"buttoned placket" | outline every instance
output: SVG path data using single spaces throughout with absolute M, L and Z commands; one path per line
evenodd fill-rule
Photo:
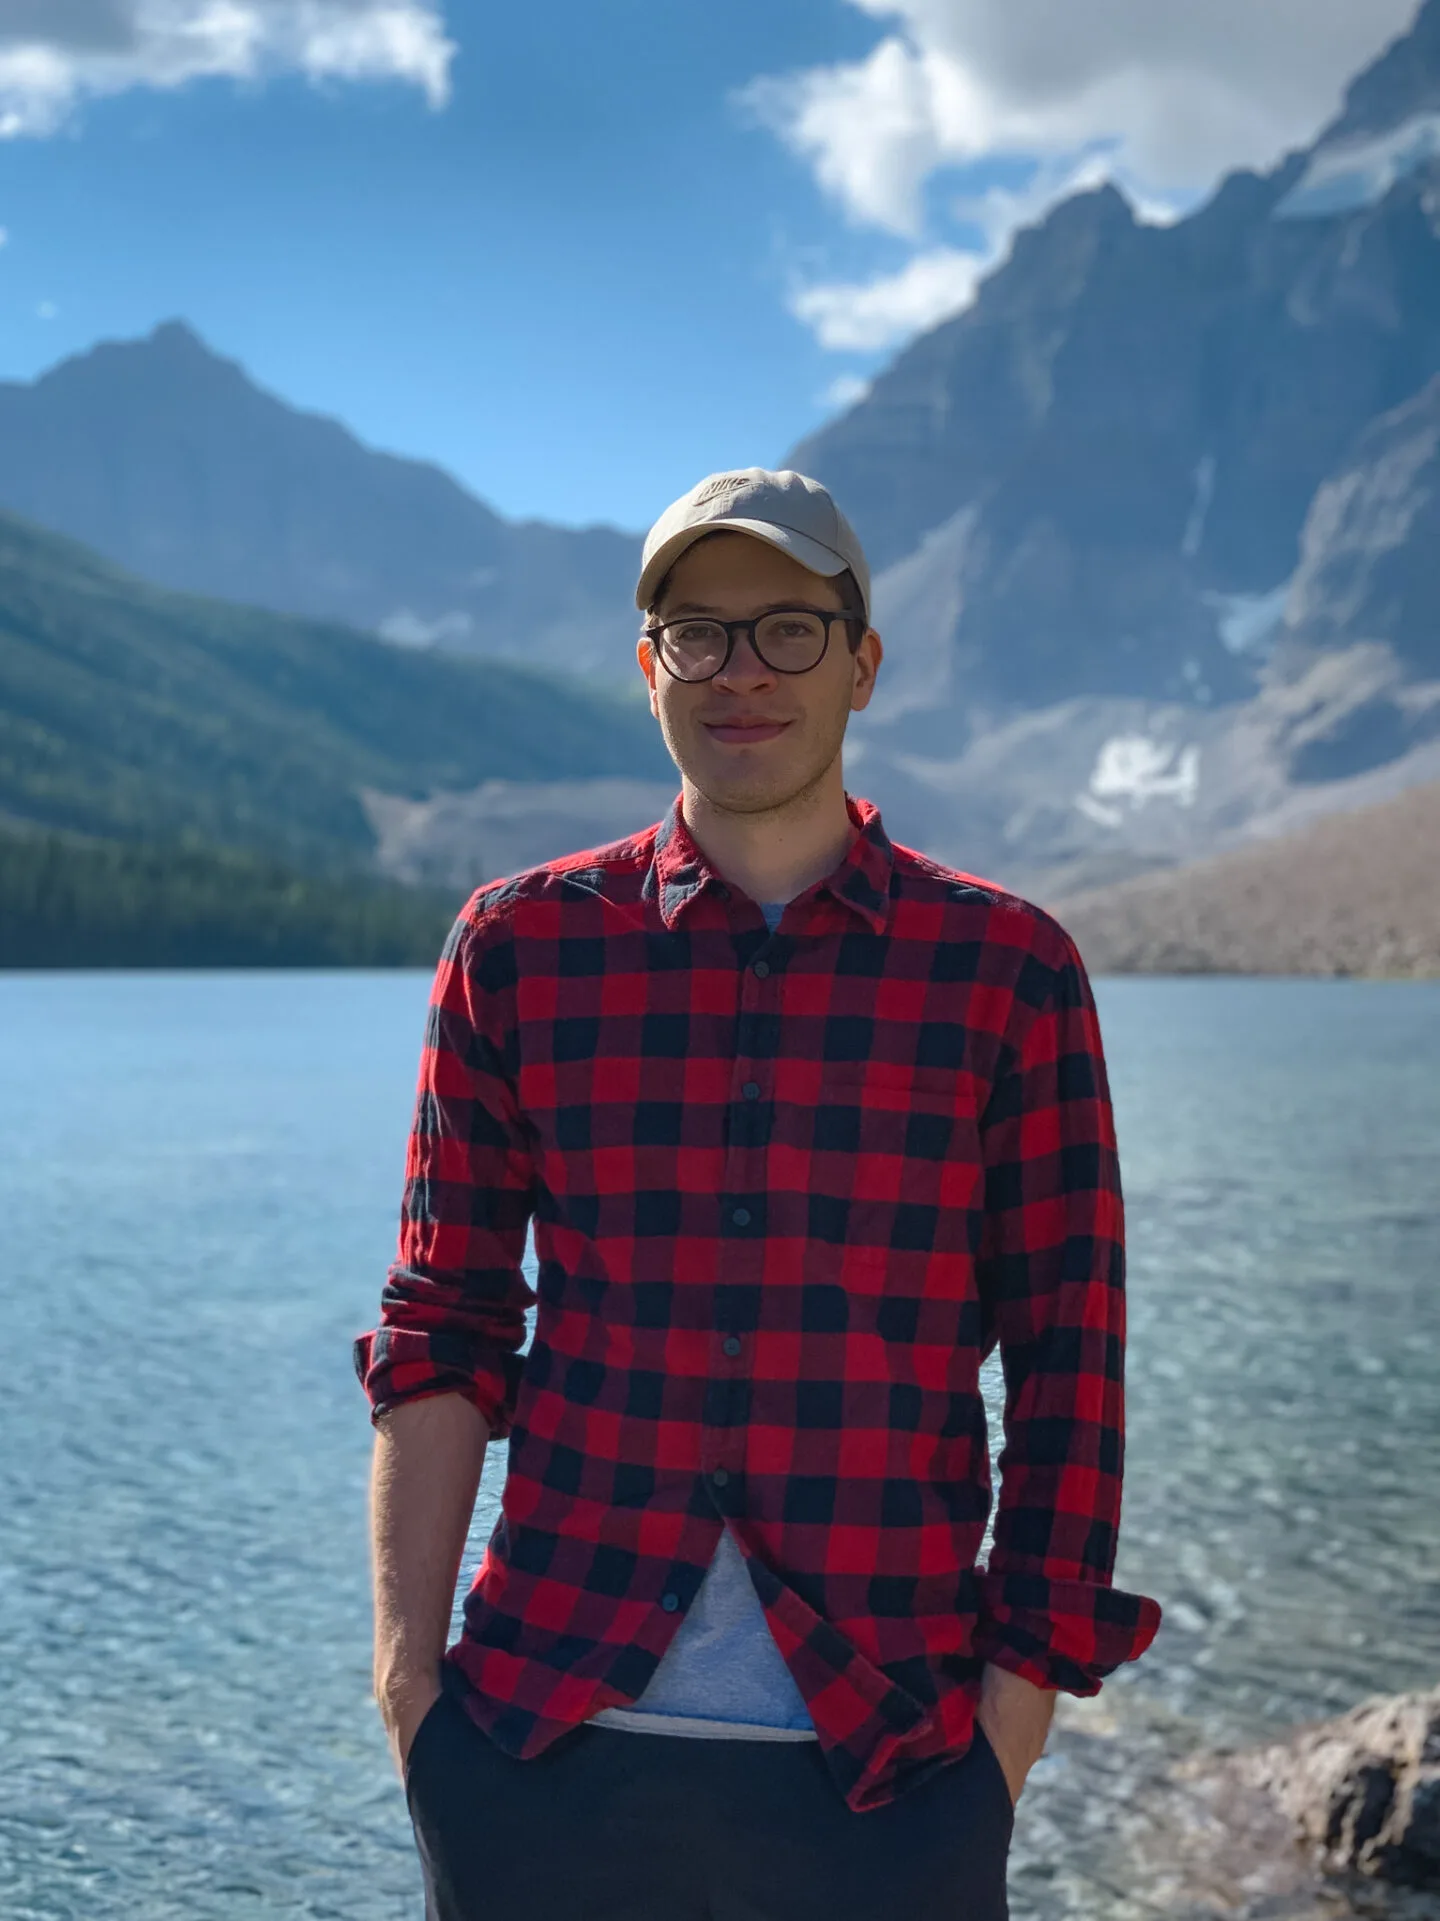
M 701 1437 L 702 1471 L 723 1512 L 726 1494 L 743 1478 L 757 1317 L 740 1313 L 740 1302 L 757 1296 L 764 1272 L 766 1167 L 769 1141 L 769 1098 L 773 1090 L 774 1058 L 756 1053 L 762 1028 L 779 1017 L 784 979 L 783 946 L 768 930 L 765 940 L 738 972 L 736 1048 L 731 1071 L 726 1155 L 720 1196 L 721 1216 L 715 1326 L 712 1336 L 710 1378 Z

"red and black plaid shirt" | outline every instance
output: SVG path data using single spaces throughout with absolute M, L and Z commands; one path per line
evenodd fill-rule
M 1091 990 L 1068 936 L 1037 908 L 890 843 L 870 803 L 849 802 L 858 835 L 837 871 L 790 903 L 772 935 L 757 904 L 722 882 L 673 810 L 656 829 L 480 889 L 459 919 L 435 978 L 399 1242 L 377 1330 L 356 1342 L 356 1362 L 376 1415 L 426 1394 L 463 1392 L 510 1447 L 501 1515 L 448 1657 L 470 1682 L 469 1709 L 504 1751 L 531 1757 L 603 1707 L 631 1705 L 652 1676 L 729 1525 L 842 1793 L 856 1810 L 880 1805 L 967 1748 L 983 1662 L 1080 1695 L 1148 1647 L 1161 1618 L 1155 1602 L 1111 1587 L 1123 1475 L 1123 1211 L 1106 1077 Z M 992 1499 L 979 1367 L 998 1339 L 1007 1383 L 1000 1498 L 988 1567 L 975 1565 Z M 533 1293 L 520 1266 L 532 1219 L 539 1277 Z M 539 1300 L 532 1344 L 522 1356 L 527 1309 Z

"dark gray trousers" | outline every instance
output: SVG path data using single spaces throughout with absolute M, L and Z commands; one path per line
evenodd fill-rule
M 858 1815 L 846 1807 L 815 1743 L 706 1740 L 583 1727 L 531 1761 L 517 1762 L 500 1751 L 450 1694 L 443 1694 L 415 1737 L 407 1768 L 407 1794 L 425 1878 L 428 1921 L 813 1921 L 1006 1921 L 1005 1871 L 1014 1812 L 999 1761 L 981 1731 L 967 1754 L 885 1807 Z

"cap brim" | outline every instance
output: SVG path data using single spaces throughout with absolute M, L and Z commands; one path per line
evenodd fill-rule
M 665 577 L 684 552 L 703 538 L 715 533 L 736 532 L 750 535 L 789 555 L 810 571 L 824 577 L 833 577 L 845 571 L 849 563 L 832 549 L 806 535 L 766 522 L 736 518 L 718 520 L 679 531 L 657 549 L 643 569 L 636 589 L 636 606 L 644 612 L 651 606 Z

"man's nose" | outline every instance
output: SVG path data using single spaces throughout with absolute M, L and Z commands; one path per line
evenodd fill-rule
M 754 628 L 749 626 L 740 630 L 736 635 L 735 644 L 725 668 L 715 678 L 722 685 L 748 688 L 775 681 L 774 671 L 761 658 L 754 648 Z

